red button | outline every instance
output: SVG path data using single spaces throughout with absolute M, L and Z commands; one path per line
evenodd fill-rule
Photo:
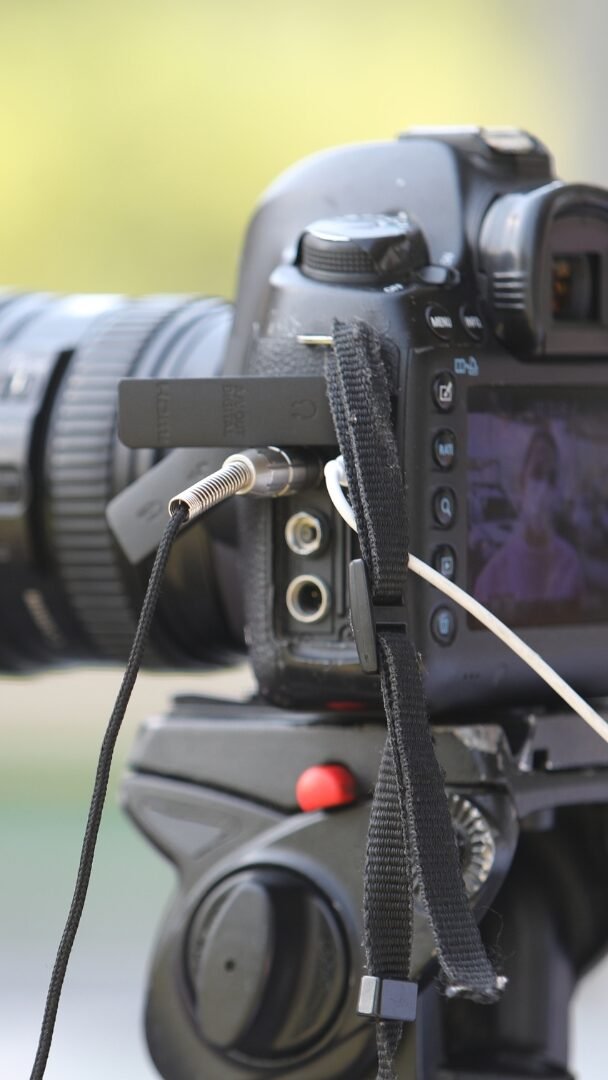
M 296 784 L 296 798 L 301 811 L 308 812 L 349 804 L 355 801 L 357 796 L 356 783 L 354 776 L 346 767 L 338 764 L 315 765 L 305 770 L 300 776 Z

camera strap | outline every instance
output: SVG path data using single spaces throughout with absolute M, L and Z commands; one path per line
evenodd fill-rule
M 369 592 L 369 622 L 373 628 L 388 732 L 371 808 L 364 878 L 364 934 L 368 975 L 362 981 L 360 1010 L 377 1021 L 378 1080 L 394 1080 L 394 1060 L 403 1032 L 403 1022 L 415 1019 L 415 988 L 411 981 L 414 883 L 429 919 L 446 993 L 493 1003 L 498 995 L 497 977 L 488 958 L 467 899 L 442 774 L 434 752 L 418 656 L 408 634 L 404 604 L 408 549 L 406 491 L 392 422 L 391 405 L 394 346 L 361 320 L 349 325 L 335 321 L 333 328 L 333 349 L 327 356 L 325 371 L 329 401 L 346 472 Z

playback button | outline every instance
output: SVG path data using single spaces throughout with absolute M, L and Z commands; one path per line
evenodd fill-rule
M 456 570 L 456 555 L 454 549 L 448 544 L 442 545 L 435 549 L 432 558 L 432 565 L 434 569 L 447 579 L 451 581 L 455 580 Z

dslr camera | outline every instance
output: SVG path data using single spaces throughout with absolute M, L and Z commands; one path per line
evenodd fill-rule
M 484 604 L 599 708 L 608 686 L 608 190 L 556 180 L 549 152 L 536 138 L 515 129 L 416 129 L 397 140 L 327 150 L 290 169 L 268 190 L 248 230 L 235 306 L 196 297 L 66 297 L 2 294 L 0 310 L 0 572 L 7 611 L 0 647 L 5 671 L 76 656 L 125 657 L 170 495 L 216 468 L 229 450 L 261 445 L 313 450 L 323 463 L 339 452 L 322 373 L 335 322 L 365 321 L 382 338 L 392 362 L 392 421 L 408 492 L 411 551 Z M 150 663 L 178 666 L 228 662 L 246 647 L 260 690 L 248 703 L 182 695 L 140 730 L 122 790 L 126 812 L 177 869 L 177 889 L 155 945 L 146 1008 L 146 1038 L 164 1080 L 369 1080 L 377 1075 L 374 1031 L 356 1012 L 362 957 L 362 882 L 369 808 L 385 736 L 378 674 L 365 661 L 348 574 L 360 548 L 321 482 L 280 499 L 232 500 L 180 534 L 171 555 L 148 656 Z M 437 590 L 408 574 L 407 622 L 421 662 L 437 756 L 442 768 L 467 891 L 490 953 L 499 957 L 510 982 L 500 1001 L 490 1007 L 444 997 L 433 983 L 436 950 L 420 903 L 414 911 L 414 971 L 424 991 L 399 1053 L 399 1076 L 421 1080 L 568 1080 L 567 1008 L 577 981 L 608 942 L 608 748 L 517 656 Z

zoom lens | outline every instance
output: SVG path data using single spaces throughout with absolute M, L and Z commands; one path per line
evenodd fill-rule
M 7 670 L 69 656 L 123 659 L 129 650 L 150 567 L 149 560 L 134 568 L 116 546 L 105 520 L 106 504 L 159 460 L 158 451 L 130 451 L 119 442 L 116 429 L 117 385 L 126 376 L 206 377 L 219 373 L 233 316 L 230 306 L 218 300 L 182 297 L 153 297 L 132 301 L 117 297 L 14 295 L 0 293 L 0 580 L 4 616 L 0 629 L 0 667 Z M 232 582 L 239 566 L 228 545 L 212 541 L 207 524 L 183 532 L 169 563 L 148 661 L 178 665 L 224 654 L 238 642 L 241 615 L 234 609 L 234 586 L 229 597 L 222 590 L 222 581 Z

